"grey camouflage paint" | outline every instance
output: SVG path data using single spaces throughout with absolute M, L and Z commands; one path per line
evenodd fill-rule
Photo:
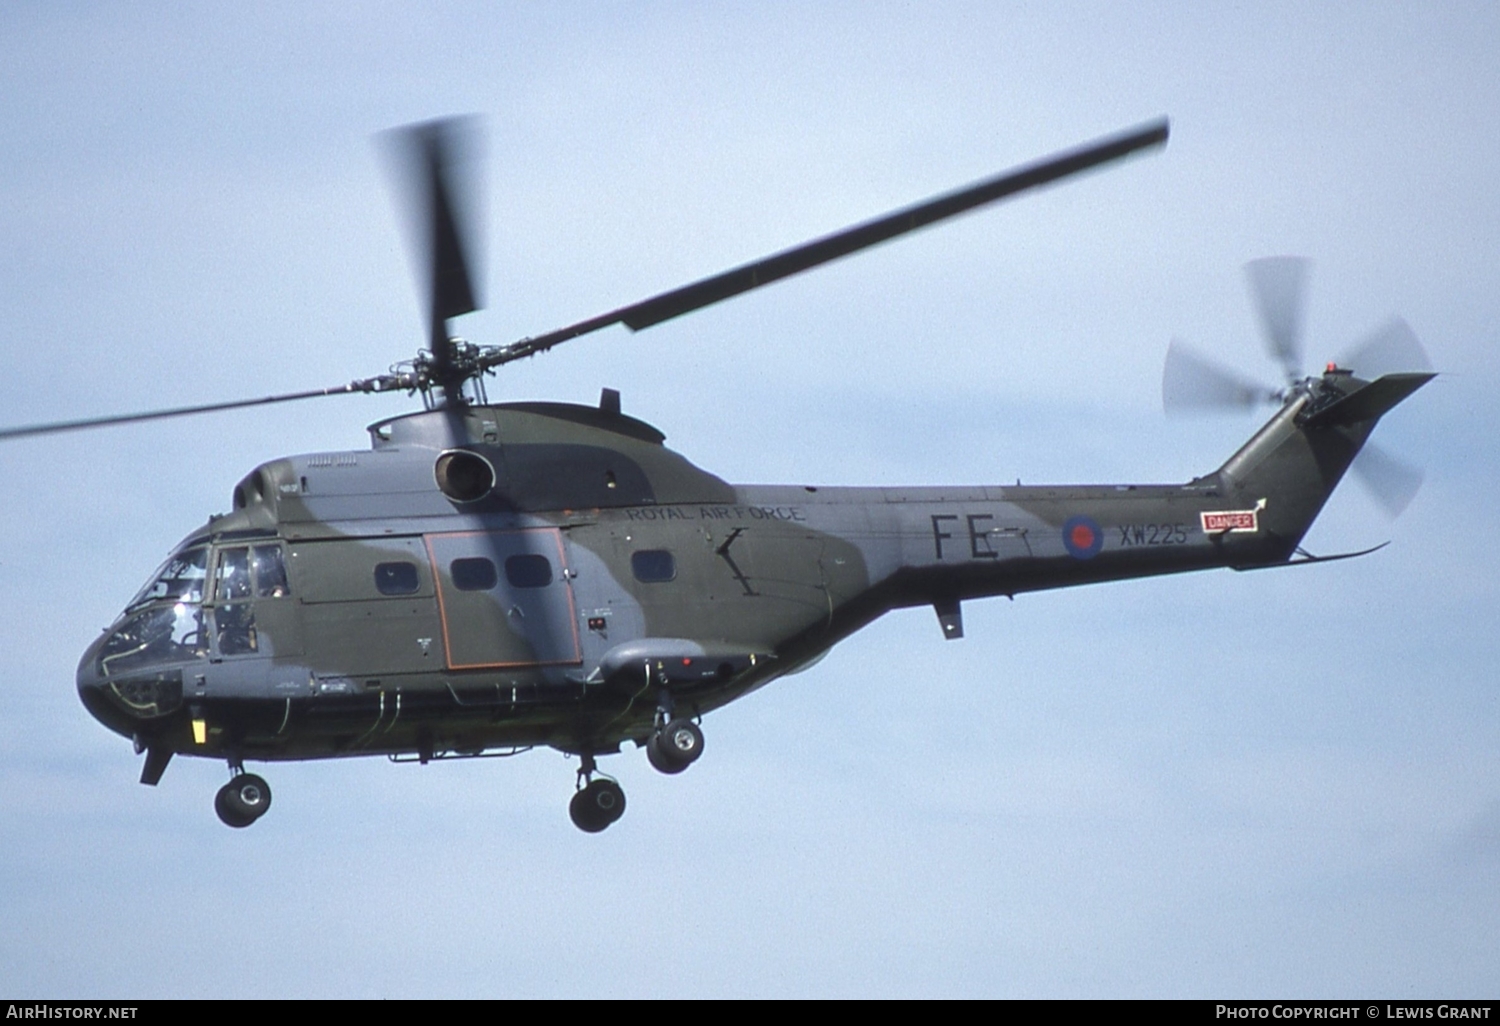
M 84 653 L 78 672 L 79 693 L 94 716 L 144 749 L 230 759 L 281 760 L 380 754 L 429 758 L 535 745 L 597 755 L 649 738 L 659 705 L 696 717 L 810 663 L 842 639 L 894 607 L 933 605 L 945 636 L 960 637 L 963 600 L 1217 567 L 1248 568 L 1286 563 L 1380 416 L 1431 376 L 1391 375 L 1370 386 L 1341 372 L 1310 380 L 1219 470 L 1180 485 L 992 486 L 911 489 L 729 485 L 665 447 L 658 430 L 612 410 L 536 402 L 417 413 L 372 426 L 372 450 L 295 456 L 261 465 L 235 489 L 236 509 L 190 535 L 181 548 L 212 542 L 215 553 L 255 543 L 282 545 L 291 593 L 255 599 L 255 651 L 229 655 L 221 637 L 198 656 L 130 670 L 124 682 L 101 672 L 99 653 L 125 617 Z M 478 454 L 491 466 L 495 483 L 474 501 L 455 501 L 440 490 L 434 463 L 453 450 Z M 375 567 L 400 563 L 416 568 L 405 594 L 381 594 Z M 639 580 L 631 559 L 664 551 L 673 555 L 670 579 Z M 518 586 L 494 569 L 516 555 L 549 573 Z M 467 559 L 492 576 L 461 582 L 454 561 Z M 225 618 L 221 596 L 204 602 L 210 624 Z

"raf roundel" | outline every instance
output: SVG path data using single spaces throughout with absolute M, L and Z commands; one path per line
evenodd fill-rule
M 1103 547 L 1104 535 L 1098 524 L 1091 517 L 1080 515 L 1069 518 L 1063 525 L 1062 530 L 1063 542 L 1069 554 L 1078 559 L 1088 559 L 1098 554 Z

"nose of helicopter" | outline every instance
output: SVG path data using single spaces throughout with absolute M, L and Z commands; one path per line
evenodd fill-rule
M 133 719 L 112 695 L 110 682 L 99 670 L 99 653 L 108 635 L 100 635 L 83 653 L 76 672 L 76 685 L 81 702 L 92 716 L 111 730 L 128 737 L 133 736 L 136 726 Z
M 76 684 L 80 700 L 86 709 L 97 719 L 108 724 L 106 716 L 108 709 L 108 702 L 103 693 L 104 679 L 98 671 L 97 662 L 98 652 L 103 640 L 102 635 L 90 644 L 81 657 L 76 672 Z

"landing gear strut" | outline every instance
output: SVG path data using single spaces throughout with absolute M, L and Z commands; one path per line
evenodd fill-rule
M 620 818 L 625 811 L 626 801 L 624 791 L 617 782 L 607 777 L 593 778 L 598 767 L 592 754 L 583 754 L 582 765 L 578 772 L 578 789 L 570 802 L 569 811 L 571 819 L 578 828 L 589 833 L 600 832 Z
M 272 795 L 268 783 L 258 775 L 245 773 L 240 763 L 230 763 L 232 779 L 217 792 L 215 800 L 215 810 L 222 822 L 231 827 L 238 828 L 247 827 L 264 815 L 270 806 Z

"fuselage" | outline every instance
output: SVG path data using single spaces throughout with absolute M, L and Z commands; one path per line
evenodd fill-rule
M 235 509 L 191 534 L 79 663 L 79 693 L 95 717 L 144 748 L 238 760 L 299 759 L 374 754 L 426 758 L 538 745 L 597 755 L 646 738 L 663 703 L 698 716 L 813 661 L 838 641 L 894 607 L 932 605 L 946 637 L 961 636 L 960 602 L 968 599 L 1222 566 L 1258 566 L 1287 560 L 1374 421 L 1338 437 L 1331 463 L 1326 442 L 1307 443 L 1293 401 L 1218 472 L 1178 485 L 1002 486 L 891 488 L 730 485 L 663 446 L 660 431 L 615 411 L 558 404 L 511 404 L 419 413 L 373 425 L 369 451 L 303 455 L 264 463 L 235 488 Z

